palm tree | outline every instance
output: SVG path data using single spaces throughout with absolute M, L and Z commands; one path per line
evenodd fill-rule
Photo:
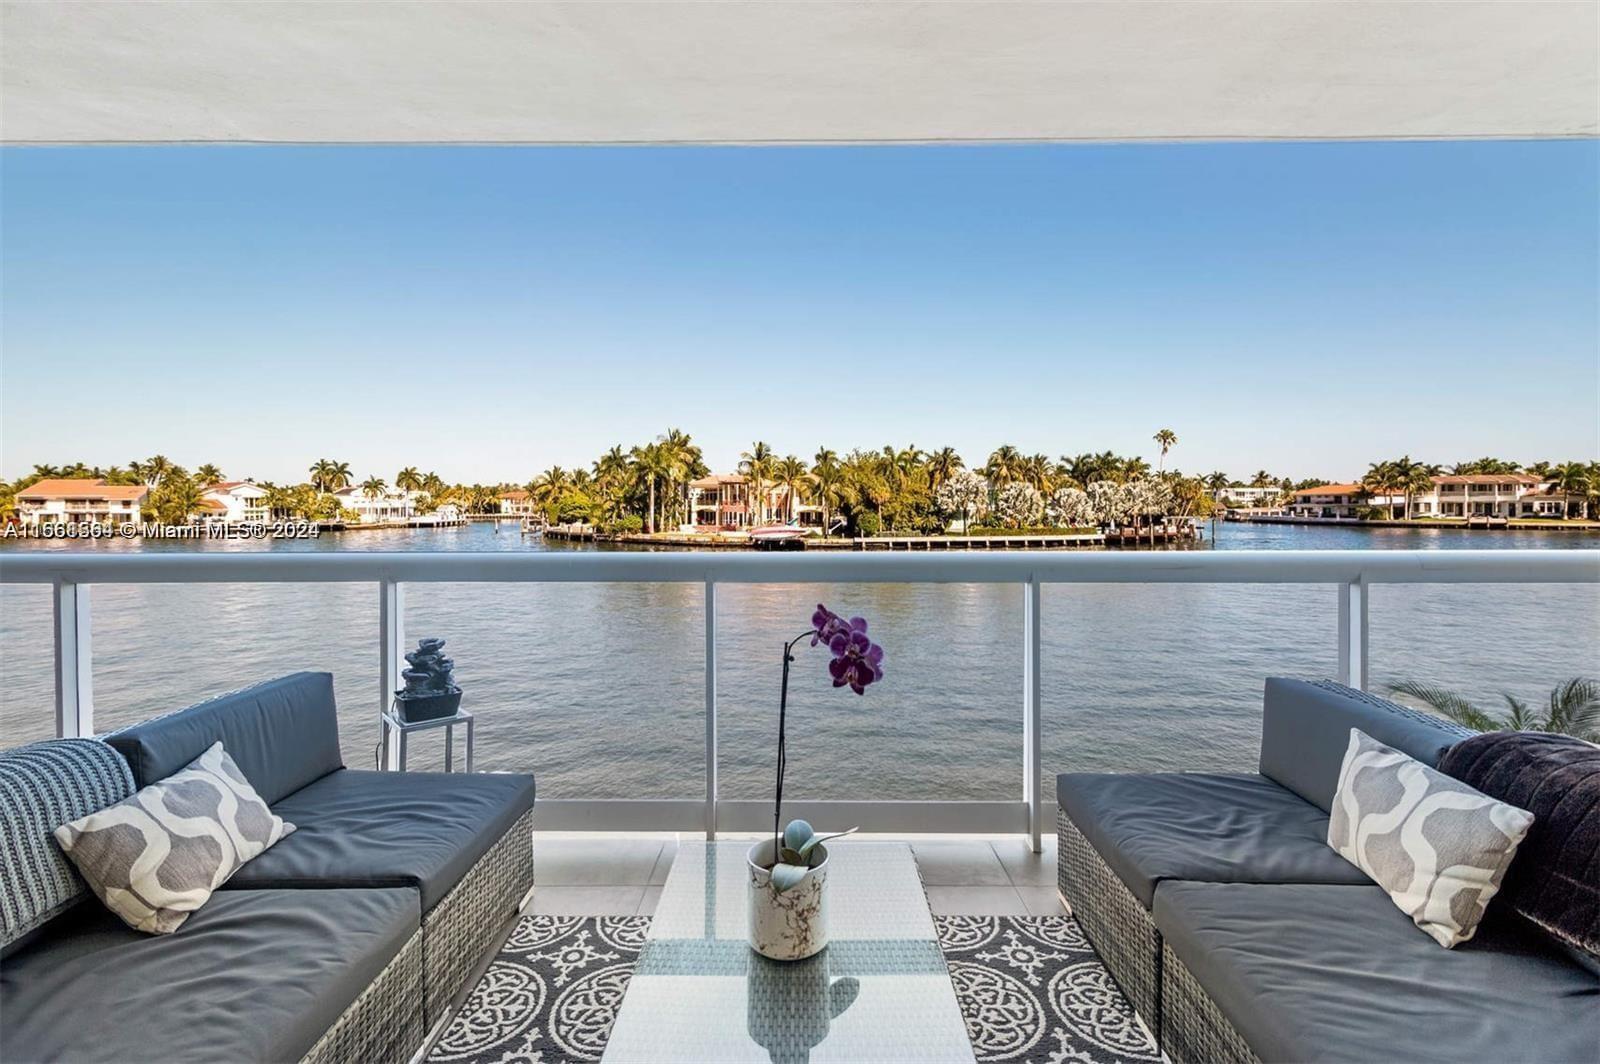
M 1147 462 L 1140 456 L 1134 456 L 1121 461 L 1121 476 L 1124 481 L 1131 481 L 1143 479 L 1149 474 L 1150 470 Z
M 62 471 L 57 467 L 46 464 L 34 464 L 31 476 L 33 480 L 54 479 L 62 476 Z
M 1552 489 L 1568 497 L 1564 503 L 1564 513 L 1570 517 L 1570 504 L 1573 497 L 1578 497 L 1580 508 L 1579 518 L 1587 520 L 1589 512 L 1589 496 L 1595 486 L 1589 466 L 1579 462 L 1566 462 L 1552 468 L 1549 474 L 1552 484 Z
M 1230 486 L 1230 479 L 1227 474 L 1221 471 L 1215 471 L 1208 475 L 1205 481 L 1207 488 L 1214 493 Z
M 1019 479 L 1022 471 L 1024 459 L 1014 446 L 1005 443 L 991 453 L 984 469 L 983 474 L 993 488 L 1001 488 Z
M 1578 676 L 1551 689 L 1546 705 L 1539 711 L 1511 694 L 1502 694 L 1508 710 L 1502 717 L 1477 706 L 1467 699 L 1438 685 L 1422 681 L 1408 680 L 1393 684 L 1390 689 L 1393 693 L 1414 698 L 1441 715 L 1468 728 L 1482 732 L 1506 730 L 1551 732 L 1569 735 L 1592 742 L 1600 742 L 1600 683 Z
M 1048 457 L 1040 452 L 1022 459 L 1020 470 L 1020 479 L 1034 488 L 1043 495 L 1047 495 L 1053 487 L 1054 465 Z
M 765 491 L 768 479 L 772 473 L 775 457 L 770 447 L 764 441 L 755 441 L 750 451 L 742 452 L 738 470 L 746 477 L 753 524 L 763 523 L 765 519 L 766 503 Z
M 1258 470 L 1254 475 L 1250 483 L 1251 487 L 1261 488 L 1270 487 L 1273 483 L 1273 478 L 1271 474 L 1265 470 Z
M 361 487 L 363 494 L 370 499 L 377 499 L 385 493 L 387 485 L 383 478 L 376 476 L 371 476 L 361 483 Z
M 419 491 L 423 485 L 423 480 L 416 467 L 408 466 L 397 472 L 395 479 L 395 485 L 398 490 L 405 492 L 412 492 Z
M 1153 437 L 1153 441 L 1157 443 L 1160 449 L 1160 456 L 1158 460 L 1158 471 L 1164 470 L 1164 459 L 1169 451 L 1178 441 L 1176 434 L 1169 428 L 1160 428 Z
M 437 502 L 446 492 L 447 487 L 443 480 L 433 471 L 423 475 L 422 490 Z
M 199 467 L 194 474 L 195 478 L 200 485 L 207 486 L 217 484 L 223 480 L 224 474 L 216 464 L 206 463 Z
M 151 488 L 158 486 L 166 476 L 174 470 L 174 465 L 167 457 L 157 454 L 140 465 L 140 470 L 146 485 Z
M 936 491 L 956 473 L 964 468 L 964 461 L 953 448 L 947 446 L 928 454 L 925 461 L 925 466 L 929 479 L 929 487 L 931 491 Z
M 1412 518 L 1412 499 L 1416 493 L 1425 492 L 1431 488 L 1434 467 L 1414 461 L 1407 454 L 1391 463 L 1392 486 L 1400 491 L 1404 498 L 1403 514 L 1406 521 Z
M 526 487 L 531 500 L 545 511 L 546 515 L 552 517 L 561 497 L 568 488 L 570 479 L 568 472 L 560 466 L 554 466 L 534 478 Z
M 803 489 L 809 485 L 808 473 L 804 461 L 796 455 L 790 455 L 775 464 L 774 475 L 776 485 L 786 489 L 787 520 L 792 523 L 797 519 L 797 508 Z
M 844 501 L 844 472 L 833 451 L 819 450 L 818 461 L 811 471 L 814 495 L 822 508 L 822 526 L 825 535 L 832 531 L 832 508 Z
M 633 471 L 647 484 L 648 506 L 646 517 L 646 533 L 654 534 L 657 530 L 657 481 L 671 472 L 671 460 L 660 444 L 651 443 L 633 448 L 631 454 Z
M 1391 498 L 1399 488 L 1402 474 L 1394 461 L 1381 461 L 1370 464 L 1367 472 L 1359 483 L 1361 488 L 1369 494 L 1375 496 L 1383 496 Z M 1394 517 L 1391 503 L 1390 517 Z

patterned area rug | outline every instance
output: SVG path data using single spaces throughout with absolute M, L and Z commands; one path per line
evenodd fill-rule
M 1161 1057 L 1071 916 L 1043 917 L 936 917 L 938 934 L 978 1061 L 1011 1064 L 1092 1064 L 1096 1062 L 1158 1062 Z M 649 917 L 578 917 L 524 916 L 430 1054 L 429 1061 L 457 1064 L 556 1064 L 599 1061 L 649 926 Z

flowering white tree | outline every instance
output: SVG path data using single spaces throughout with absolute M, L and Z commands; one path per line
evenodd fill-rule
M 963 532 L 967 529 L 973 519 L 981 516 L 986 508 L 988 497 L 988 483 L 980 476 L 965 469 L 955 473 L 942 483 L 935 492 L 934 501 L 937 508 L 948 517 L 961 516 Z
M 1086 495 L 1089 502 L 1093 522 L 1102 527 L 1114 525 L 1125 519 L 1128 515 L 1124 508 L 1125 499 L 1120 486 L 1114 482 L 1101 480 L 1092 482 L 1087 486 Z
M 1028 483 L 1014 482 L 1002 489 L 997 498 L 994 511 L 999 520 L 1005 525 L 1016 528 L 1022 528 L 1038 524 L 1044 515 L 1045 508 L 1044 499 L 1038 490 Z
M 1061 527 L 1073 527 L 1089 525 L 1095 522 L 1094 508 L 1086 492 L 1075 487 L 1067 486 L 1058 488 L 1050 495 L 1046 507 L 1047 517 L 1052 524 Z

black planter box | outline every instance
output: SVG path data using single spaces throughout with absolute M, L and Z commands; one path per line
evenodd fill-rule
M 457 714 L 462 695 L 460 691 L 425 696 L 418 698 L 407 698 L 403 694 L 397 698 L 398 712 L 402 722 L 411 723 L 440 719 Z

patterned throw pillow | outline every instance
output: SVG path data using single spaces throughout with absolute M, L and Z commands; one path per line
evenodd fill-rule
M 1422 930 L 1448 949 L 1472 938 L 1515 853 L 1534 820 L 1531 813 L 1493 799 L 1353 729 L 1338 780 L 1329 822 L 1328 845 L 1371 877 Z
M 173 932 L 243 865 L 296 829 L 272 813 L 218 742 L 182 770 L 139 791 L 123 801 L 57 828 L 53 835 L 97 896 L 128 925 L 140 931 L 162 934 Z

